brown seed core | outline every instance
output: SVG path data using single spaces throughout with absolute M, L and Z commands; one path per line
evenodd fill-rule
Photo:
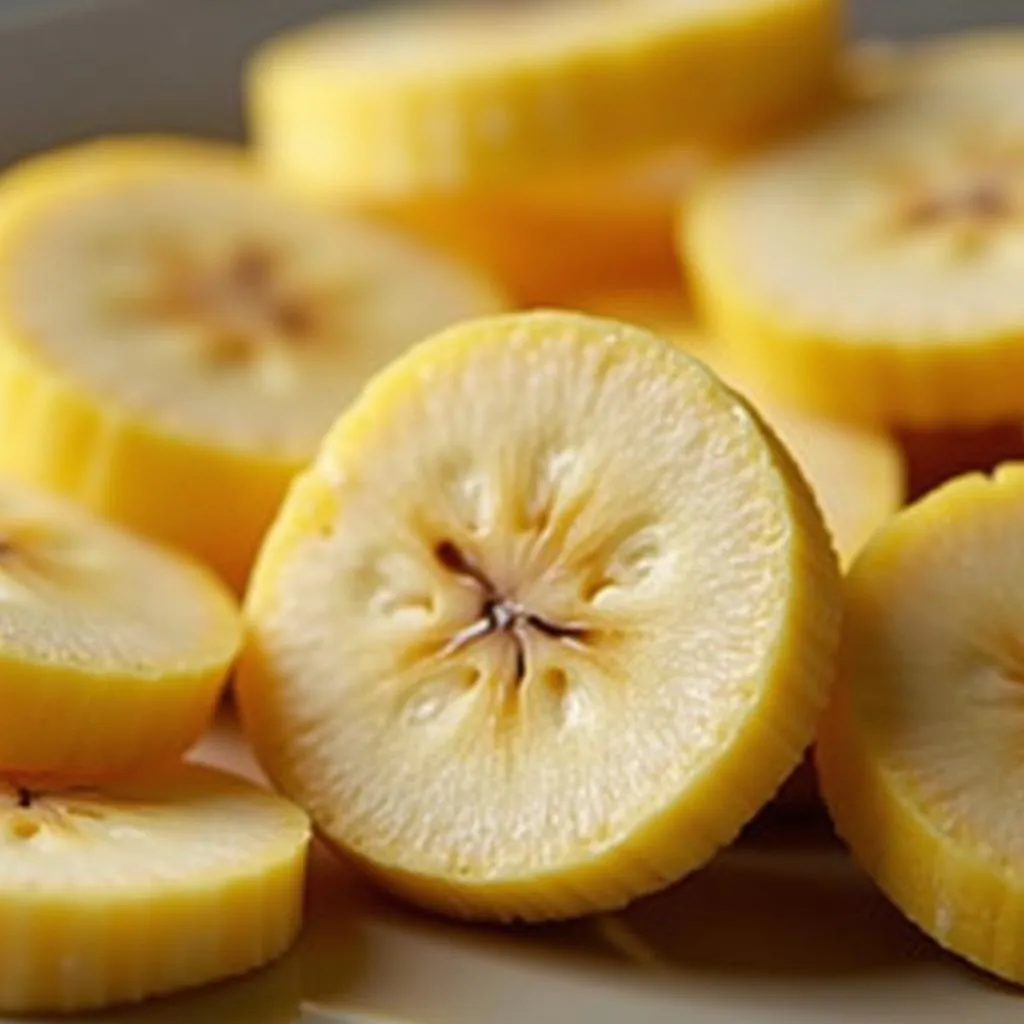
M 525 635 L 532 629 L 557 639 L 585 642 L 590 635 L 586 629 L 553 623 L 529 612 L 513 601 L 502 596 L 486 574 L 453 542 L 446 540 L 437 545 L 434 555 L 444 568 L 469 582 L 481 591 L 481 603 L 479 617 L 473 624 L 454 636 L 445 649 L 445 653 L 454 653 L 476 640 L 497 633 L 505 633 L 511 637 L 515 645 L 515 683 L 523 683 L 528 671 Z

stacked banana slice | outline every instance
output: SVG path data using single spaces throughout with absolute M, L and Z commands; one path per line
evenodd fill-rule
M 683 237 L 701 306 L 710 324 L 732 344 L 742 365 L 778 398 L 819 413 L 862 422 L 910 427 L 979 426 L 1006 418 L 1024 418 L 1024 393 L 1017 384 L 1024 369 L 1024 292 L 1020 287 L 1024 193 L 1024 38 L 999 44 L 986 37 L 962 44 L 942 43 L 913 54 L 885 97 L 792 144 L 745 163 L 716 179 L 689 208 Z
M 830 101 L 840 36 L 838 0 L 545 0 L 502 8 L 468 4 L 339 20 L 271 42 L 254 59 L 248 78 L 252 127 L 259 154 L 272 174 L 293 188 L 337 206 L 368 208 L 492 269 L 524 303 L 558 301 L 565 289 L 674 273 L 670 226 L 676 196 L 715 155 L 784 130 Z
M 57 499 L 8 482 L 0 485 L 0 976 L 0 1012 L 70 1011 L 133 1000 L 245 972 L 279 955 L 291 944 L 299 927 L 308 825 L 304 814 L 285 800 L 219 771 L 173 763 L 204 731 L 241 641 L 240 618 L 230 595 L 208 570 L 150 544 Z
M 500 311 L 505 301 L 484 278 L 411 242 L 360 222 L 327 219 L 276 192 L 255 174 L 240 151 L 198 141 L 147 139 L 102 141 L 33 160 L 0 180 L 0 469 L 60 491 L 106 516 L 201 557 L 241 590 L 256 550 L 292 475 L 307 461 L 338 410 L 354 397 L 367 376 L 422 335 L 463 317 Z

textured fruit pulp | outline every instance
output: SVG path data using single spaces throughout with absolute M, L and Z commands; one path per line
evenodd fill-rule
M 119 178 L 116 153 L 110 156 L 110 180 L 76 193 L 73 177 L 48 209 L 20 229 L 10 283 L 14 329 L 29 335 L 39 358 L 55 363 L 86 391 L 169 434 L 268 458 L 305 460 L 336 414 L 381 366 L 421 337 L 458 319 L 495 312 L 503 302 L 483 279 L 397 235 L 354 221 L 334 221 L 288 200 L 243 173 L 228 174 L 161 157 L 158 151 L 144 172 L 131 167 Z M 73 175 L 76 153 L 70 153 L 64 174 Z M 88 149 L 76 157 L 86 164 Z
M 267 547 L 248 604 L 255 642 L 238 680 L 247 722 L 272 775 L 312 812 L 326 834 L 419 899 L 452 909 L 537 918 L 618 904 L 690 869 L 739 828 L 794 765 L 809 737 L 827 672 L 812 662 L 828 644 L 834 568 L 817 512 L 753 414 L 698 363 L 646 332 L 567 313 L 493 319 L 452 331 L 393 366 L 344 417 L 292 494 Z M 813 640 L 795 642 L 806 627 L 803 586 L 816 588 Z

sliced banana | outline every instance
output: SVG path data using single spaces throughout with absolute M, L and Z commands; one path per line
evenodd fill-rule
M 0 466 L 73 496 L 95 510 L 202 557 L 240 588 L 257 546 L 292 475 L 310 456 L 324 430 L 370 375 L 427 330 L 502 308 L 503 300 L 485 280 L 412 242 L 359 222 L 327 219 L 270 190 L 233 150 L 211 144 L 146 139 L 107 141 L 40 158 L 0 179 Z
M 1024 984 L 1024 815 L 1019 797 L 1024 781 L 1024 695 L 1020 623 L 1024 610 L 1024 595 L 1019 584 L 1024 572 L 1024 465 L 1005 465 L 990 478 L 975 474 L 954 481 L 899 515 L 869 546 L 848 577 L 839 684 L 818 738 L 817 757 L 823 793 L 838 830 L 860 863 L 905 914 L 944 947 L 1009 980 Z
M 571 313 L 537 313 L 485 319 L 434 336 L 379 376 L 333 428 L 316 459 L 292 490 L 262 552 L 246 606 L 251 640 L 238 674 L 238 698 L 259 758 L 281 789 L 307 808 L 323 834 L 392 889 L 424 905 L 465 917 L 539 920 L 616 907 L 669 883 L 706 861 L 769 798 L 808 745 L 829 683 L 838 627 L 838 573 L 821 519 L 797 469 L 746 404 L 682 351 L 639 329 Z
M 902 507 L 906 492 L 905 475 L 900 446 L 882 432 L 845 425 L 803 413 L 767 399 L 737 369 L 720 342 L 699 330 L 677 289 L 635 290 L 594 294 L 579 300 L 580 307 L 588 312 L 638 324 L 675 341 L 709 365 L 716 373 L 751 400 L 797 461 L 820 504 L 843 566 L 848 566 L 878 528 Z
M 292 804 L 252 784 L 211 769 L 181 765 L 152 776 L 119 782 L 102 789 L 36 790 L 0 785 L 0 1013 L 68 1012 L 135 1001 L 247 972 L 277 957 L 290 946 L 300 927 L 305 856 L 310 832 L 306 816 Z
M 850 419 L 915 427 L 972 426 L 1024 415 L 1024 392 L 1016 385 L 1024 368 L 1024 180 L 1024 61 L 1018 79 L 994 73 L 987 87 L 970 44 L 963 55 L 965 85 L 960 89 L 922 72 L 917 83 L 806 138 L 733 169 L 689 203 L 684 235 L 691 280 L 712 327 L 731 343 L 745 370 L 778 397 L 819 412 Z M 947 79 L 955 62 L 947 49 Z
M 676 147 L 624 161 L 536 175 L 503 188 L 423 198 L 374 208 L 375 215 L 487 269 L 525 306 L 563 302 L 580 291 L 633 282 L 663 281 L 667 286 L 679 278 L 673 232 L 676 208 L 682 197 L 690 193 L 717 158 L 690 147 Z
M 408 8 L 348 17 L 307 28 L 273 41 L 257 54 L 249 72 L 249 101 L 255 141 L 268 165 L 284 179 L 328 200 L 396 200 L 429 193 L 478 188 L 561 164 L 616 157 L 661 145 L 747 136 L 801 112 L 829 90 L 839 41 L 838 3 L 832 0 L 551 0 L 525 5 L 457 5 L 416 12 Z
M 0 773 L 30 780 L 89 781 L 127 773 L 178 755 L 199 738 L 211 717 L 228 671 L 240 646 L 240 622 L 234 600 L 209 571 L 102 521 L 76 507 L 20 485 L 2 481 L 0 485 Z

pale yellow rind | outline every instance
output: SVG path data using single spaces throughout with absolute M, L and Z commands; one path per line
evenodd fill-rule
M 241 624 L 235 600 L 218 578 L 197 562 L 128 535 L 81 509 L 8 483 L 1 490 L 0 534 L 11 547 L 0 566 L 4 605 L 0 611 L 0 773 L 36 784 L 85 783 L 122 776 L 176 758 L 197 741 L 208 726 L 241 643 Z M 49 555 L 45 540 L 33 540 L 35 528 L 58 530 L 75 552 L 65 560 L 59 547 Z M 182 628 L 180 609 L 174 609 L 175 626 L 168 625 L 173 610 L 153 611 L 169 601 L 186 603 L 190 626 Z M 118 577 L 115 612 L 105 607 L 107 581 Z M 47 510 L 38 520 L 17 512 L 21 501 Z M 123 624 L 125 637 L 106 636 L 105 631 Z M 173 628 L 170 641 L 155 634 Z M 28 530 L 23 549 L 18 531 Z M 90 599 L 97 605 L 91 622 Z
M 758 428 L 771 469 L 766 480 L 787 519 L 785 598 L 777 636 L 757 682 L 756 709 L 736 724 L 730 740 L 683 792 L 675 793 L 620 841 L 547 870 L 509 877 L 483 877 L 418 869 L 398 858 L 356 850 L 321 821 L 324 837 L 392 890 L 424 906 L 464 918 L 543 920 L 612 908 L 667 885 L 706 862 L 768 800 L 795 765 L 811 739 L 830 684 L 838 625 L 839 580 L 835 559 L 814 500 L 791 458 L 765 427 Z M 278 583 L 297 547 L 316 532 L 329 530 L 340 496 L 329 467 L 344 463 L 344 453 L 358 451 L 368 433 L 399 404 L 408 388 L 423 375 L 440 375 L 459 365 L 469 351 L 515 334 L 520 344 L 537 344 L 551 332 L 577 331 L 584 338 L 616 338 L 622 360 L 630 359 L 630 346 L 657 347 L 667 371 L 687 357 L 647 333 L 607 321 L 559 313 L 536 313 L 481 321 L 455 328 L 424 343 L 374 379 L 362 398 L 332 429 L 316 462 L 297 479 L 261 553 L 246 604 L 250 640 L 238 672 L 237 693 L 246 727 L 262 764 L 282 790 L 302 803 L 319 783 L 296 768 L 296 755 L 305 741 L 282 726 L 289 697 L 286 671 L 265 649 L 260 626 L 282 601 Z M 743 401 L 721 388 L 716 399 L 732 406 L 736 416 L 759 422 Z M 289 607 L 301 616 L 301 595 L 288 595 Z
M 328 200 L 392 200 L 487 185 L 559 164 L 615 157 L 665 144 L 748 136 L 799 114 L 829 90 L 839 40 L 838 5 L 830 0 L 760 0 L 688 8 L 680 4 L 641 2 L 605 9 L 554 2 L 534 11 L 493 13 L 454 8 L 419 17 L 400 11 L 398 28 L 389 16 L 372 15 L 303 30 L 268 44 L 255 58 L 247 76 L 251 122 L 258 150 L 276 176 Z M 448 34 L 461 35 L 461 20 L 472 18 L 475 34 L 443 60 Z M 390 60 L 391 46 L 419 56 Z M 384 60 L 374 60 L 377 46 L 384 50 Z
M 307 457 L 273 450 L 256 451 L 168 428 L 84 386 L 60 366 L 51 364 L 21 327 L 6 290 L 22 236 L 52 204 L 163 167 L 193 171 L 198 179 L 252 180 L 253 172 L 241 150 L 225 145 L 158 137 L 106 139 L 34 159 L 6 174 L 0 195 L 0 470 L 58 491 L 111 519 L 192 554 L 214 568 L 239 593 L 243 588 L 260 542 L 292 477 Z M 480 300 L 486 308 L 502 309 L 506 301 L 489 282 L 467 270 L 467 280 L 478 280 Z
M 886 766 L 900 756 L 899 740 L 883 739 L 855 709 L 856 695 L 885 684 L 879 679 L 854 676 L 848 671 L 850 652 L 841 653 L 839 679 L 819 734 L 816 757 L 823 795 L 838 832 L 861 865 L 903 913 L 943 947 L 1008 980 L 1024 983 L 1024 865 L 1008 859 L 986 835 L 947 827 L 932 807 L 917 797 L 909 777 Z M 1006 516 L 1002 525 L 988 529 L 990 565 L 978 565 L 977 588 L 1001 571 L 999 545 L 1018 545 L 1013 522 L 1024 522 L 1024 465 L 1006 464 L 991 478 L 974 475 L 958 478 L 900 514 L 874 539 L 847 579 L 845 644 L 849 644 L 865 603 L 878 607 L 884 596 L 878 589 L 885 577 L 932 557 L 929 540 L 992 511 Z M 1016 620 L 984 623 L 985 634 L 957 641 L 984 661 L 990 653 L 989 642 L 1016 635 Z M 983 792 L 967 793 L 969 799 L 988 803 L 998 818 L 998 801 L 1017 801 L 1004 777 L 993 777 Z M 934 680 L 935 701 L 940 703 L 969 680 L 938 675 Z M 914 717 L 927 709 L 910 706 L 905 711 L 906 726 L 892 732 L 909 746 L 915 742 Z M 965 608 L 949 608 L 950 631 L 969 628 L 970 593 L 964 593 Z M 1002 736 L 977 735 L 978 752 L 1001 742 Z M 936 749 L 935 777 L 943 771 L 942 752 Z M 1009 730 L 1018 711 L 1008 703 L 1006 710 Z M 921 603 L 934 599 L 931 593 L 921 592 Z M 962 572 L 962 565 L 949 565 L 950 572 Z M 1012 647 L 1001 653 L 1013 661 Z
M 57 811 L 3 808 L 5 862 L 19 865 L 18 876 L 0 884 L 0 1013 L 66 1013 L 138 1001 L 246 973 L 280 956 L 293 944 L 301 924 L 306 852 L 310 831 L 305 815 L 286 801 L 251 784 L 210 769 L 182 765 L 163 775 L 115 784 L 101 794 L 80 791 L 53 795 Z M 218 821 L 202 806 L 208 802 L 222 809 Z M 190 858 L 187 871 L 175 864 L 181 857 Z M 128 831 L 130 838 L 117 840 L 118 828 Z M 77 809 L 69 815 L 60 809 L 65 803 Z M 104 856 L 117 868 L 103 869 Z

